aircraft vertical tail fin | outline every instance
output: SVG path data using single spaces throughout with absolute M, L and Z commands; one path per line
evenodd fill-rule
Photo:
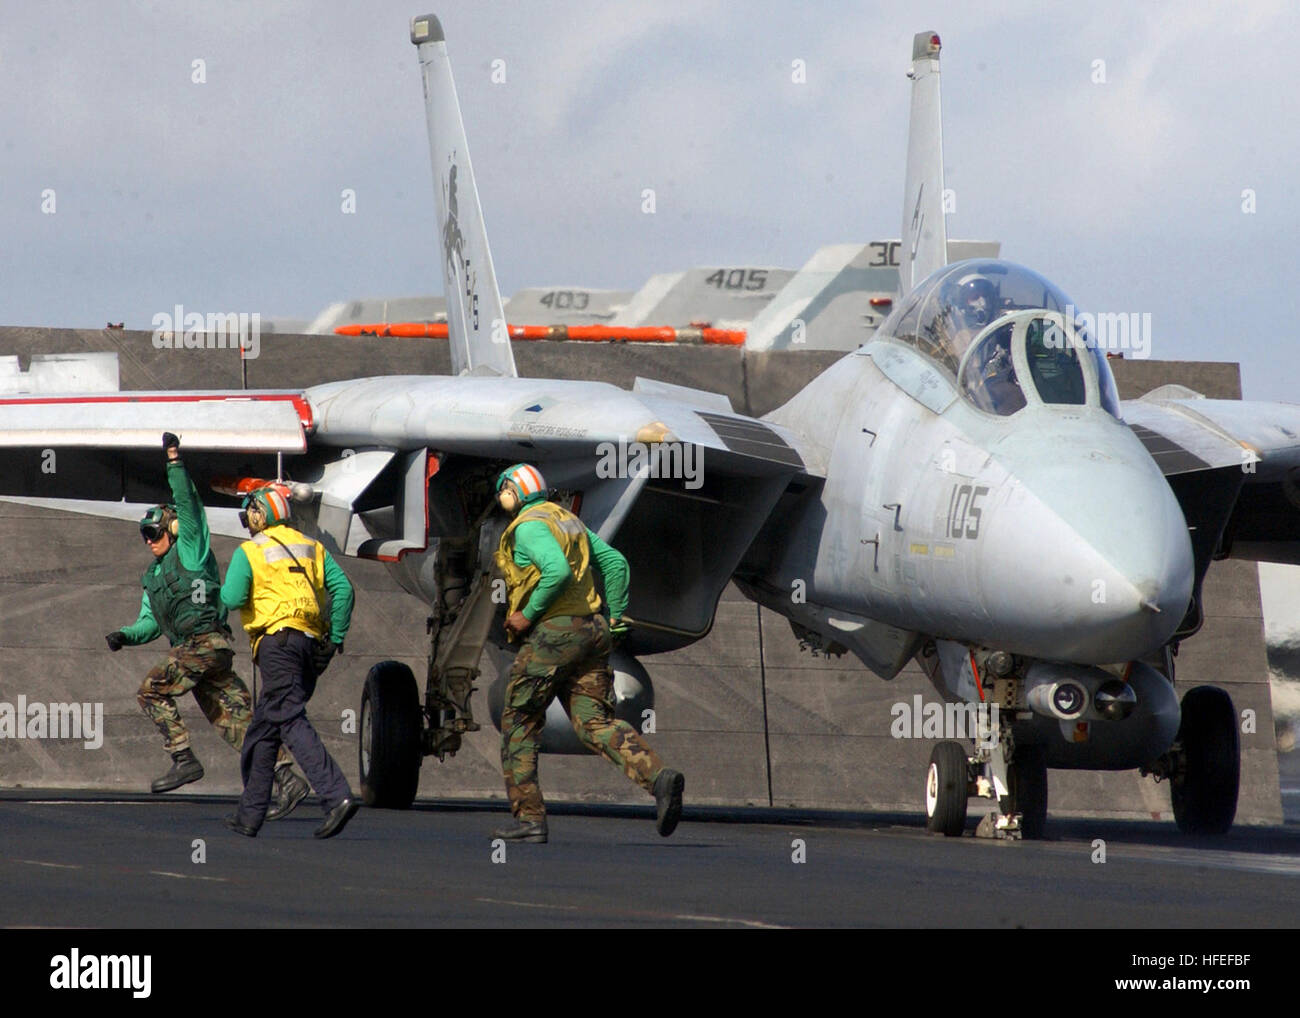
M 497 284 L 442 27 L 434 15 L 413 18 L 410 36 L 417 48 L 421 64 L 447 308 L 452 374 L 517 375 L 502 303 Z
M 913 80 L 911 101 L 900 263 L 900 291 L 904 296 L 917 283 L 947 263 L 947 241 L 943 205 L 944 188 L 939 63 L 940 39 L 935 32 L 921 32 L 914 37 L 912 61 L 909 77 Z

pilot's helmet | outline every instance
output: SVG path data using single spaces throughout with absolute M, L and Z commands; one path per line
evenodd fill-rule
M 990 323 L 997 316 L 998 304 L 998 291 L 994 283 L 986 277 L 975 272 L 964 275 L 955 282 L 950 293 L 949 302 L 956 310 L 962 325 L 971 329 L 979 329 Z

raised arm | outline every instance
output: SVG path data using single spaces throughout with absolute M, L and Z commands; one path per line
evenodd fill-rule
M 178 519 L 177 550 L 182 565 L 189 570 L 197 570 L 202 567 L 210 552 L 210 533 L 207 523 L 205 510 L 194 484 L 180 456 L 178 437 L 169 432 L 164 434 L 163 440 L 167 458 L 167 477 Z

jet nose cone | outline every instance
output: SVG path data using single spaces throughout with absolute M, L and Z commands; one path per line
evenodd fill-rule
M 1193 556 L 1186 524 L 1176 500 L 1162 476 L 1146 487 L 1124 489 L 1130 512 L 1097 516 L 1075 527 L 1075 541 L 1068 557 L 1076 574 L 1088 580 L 1090 605 L 1078 622 L 1071 642 L 1074 659 L 1098 664 L 1131 660 L 1146 655 L 1168 641 L 1183 619 L 1192 596 Z M 1110 528 L 1108 536 L 1098 532 L 1098 524 Z
M 983 592 L 990 615 L 997 619 L 1000 601 L 1009 593 L 1018 636 L 1034 656 L 1091 664 L 1115 663 L 1141 657 L 1167 643 L 1184 617 L 1192 594 L 1193 554 L 1184 516 L 1167 482 L 1127 428 L 1113 432 L 1108 442 L 1076 454 L 1054 453 L 1054 461 L 1020 464 L 1003 523 L 991 534 L 999 548 L 988 557 Z

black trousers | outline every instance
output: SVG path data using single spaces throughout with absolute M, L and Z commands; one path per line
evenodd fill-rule
M 288 747 L 319 796 L 326 813 L 352 794 L 348 781 L 306 716 L 306 705 L 315 690 L 316 674 L 311 657 L 313 642 L 309 636 L 293 629 L 282 629 L 261 639 L 256 660 L 262 676 L 262 689 L 245 736 L 241 754 L 241 770 L 244 788 L 239 807 L 239 821 L 254 828 L 261 826 L 269 806 L 277 754 L 282 742 Z

